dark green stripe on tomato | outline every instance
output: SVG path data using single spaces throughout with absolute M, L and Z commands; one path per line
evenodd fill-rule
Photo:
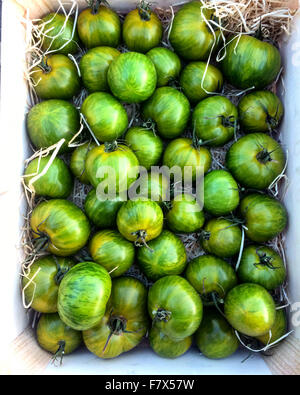
M 171 339 L 162 332 L 154 325 L 153 325 L 149 333 L 149 339 L 150 345 L 154 352 L 158 355 L 163 358 L 168 358 L 173 359 L 178 357 L 182 355 L 188 351 L 192 344 L 192 336 L 189 336 L 181 340 L 175 341 Z

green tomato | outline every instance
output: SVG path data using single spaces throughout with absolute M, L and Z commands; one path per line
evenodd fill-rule
M 136 182 L 132 184 L 128 192 L 130 200 L 135 200 L 136 198 L 140 198 L 145 200 L 149 199 L 159 203 L 163 202 L 168 200 L 169 187 L 170 187 L 169 179 L 164 175 L 158 172 L 151 172 L 147 173 L 142 173 Z
M 160 87 L 168 85 L 171 82 L 178 78 L 181 70 L 181 63 L 180 58 L 176 55 L 177 54 L 166 48 L 161 47 L 157 47 L 150 50 L 146 55 L 150 58 L 154 65 L 156 69 L 157 75 L 157 86 Z
M 269 332 L 275 322 L 276 313 L 275 304 L 271 295 L 264 288 L 256 284 L 246 283 L 234 287 L 228 294 L 225 300 L 224 309 L 226 318 L 233 328 L 245 335 L 253 337 L 264 335 Z
M 243 252 L 239 268 L 237 273 L 241 282 L 252 283 L 258 284 L 270 291 L 273 290 L 282 285 L 286 277 L 286 270 L 283 261 L 277 252 L 270 248 L 265 246 L 253 245 L 246 247 Z
M 158 355 L 163 358 L 169 358 L 173 359 L 178 357 L 182 355 L 188 351 L 192 344 L 192 336 L 189 336 L 179 341 L 175 341 L 171 339 L 162 332 L 154 325 L 149 332 L 149 339 L 150 345 L 154 352 Z
M 33 181 L 36 176 L 41 174 L 49 162 L 51 155 L 48 156 L 34 159 L 30 162 L 25 171 L 24 176 L 25 184 L 38 195 L 53 198 L 67 198 L 71 194 L 73 187 L 73 179 L 68 167 L 63 160 L 57 157 L 54 159 L 46 173 L 42 175 L 35 181 Z
M 151 120 L 156 124 L 157 131 L 160 136 L 167 139 L 173 139 L 181 135 L 184 131 L 187 125 L 190 115 L 190 105 L 188 99 L 180 92 L 174 88 L 170 87 L 161 87 L 156 90 L 149 100 L 144 103 L 142 107 L 142 113 L 143 117 L 146 121 Z
M 112 230 L 103 230 L 96 233 L 91 240 L 89 244 L 89 250 L 94 262 L 98 263 L 108 271 L 112 278 L 121 276 L 131 267 L 134 262 L 135 253 L 135 249 L 132 243 L 123 238 L 119 232 Z
M 164 230 L 158 237 L 148 243 L 149 249 L 145 246 L 138 250 L 137 260 L 140 267 L 147 277 L 149 279 L 155 281 L 164 276 L 171 275 L 180 275 L 183 271 L 186 265 L 187 257 L 184 245 L 179 238 L 168 230 Z
M 196 343 L 201 353 L 206 357 L 212 359 L 220 359 L 229 357 L 236 352 L 239 346 L 239 342 L 232 328 L 224 318 L 214 309 L 206 309 L 204 312 L 204 316 L 200 326 L 195 335 Z
M 209 97 L 201 101 L 197 105 L 194 110 L 192 118 L 193 129 L 198 139 L 204 142 L 207 146 L 218 147 L 224 145 L 234 138 L 236 127 L 237 129 L 238 113 L 236 106 L 228 99 L 222 96 L 212 96 L 214 97 Z
M 127 113 L 121 103 L 108 93 L 104 92 L 95 92 L 88 96 L 82 104 L 81 111 L 94 134 L 100 142 L 111 142 L 116 140 L 124 133 L 128 126 L 128 118 Z
M 239 183 L 245 187 L 262 190 L 268 188 L 278 175 L 280 175 L 284 168 L 286 160 L 284 152 L 279 143 L 269 136 L 263 133 L 254 133 L 242 137 L 231 146 L 226 155 L 226 165 L 228 169 Z
M 73 152 L 71 158 L 70 164 L 70 168 L 75 177 L 77 177 L 81 183 L 88 184 L 89 184 L 89 181 L 86 172 L 86 164 L 85 164 L 87 156 L 90 150 L 91 150 L 97 146 L 98 145 L 94 142 L 91 141 L 77 147 Z
M 245 220 L 246 234 L 252 241 L 262 243 L 271 240 L 279 234 L 286 228 L 287 222 L 287 213 L 285 207 L 279 201 L 264 194 L 253 193 L 247 196 L 241 201 L 240 209 L 242 216 Z
M 192 103 L 196 103 L 212 94 L 220 91 L 223 85 L 223 77 L 221 72 L 217 68 L 210 64 L 207 66 L 206 62 L 191 62 L 184 68 L 181 74 L 180 80 L 180 84 L 183 90 L 183 92 Z
M 226 55 L 222 63 L 222 70 L 225 77 L 229 83 L 240 89 L 246 89 L 250 88 L 261 89 L 272 83 L 280 71 L 281 63 L 281 59 L 279 51 L 271 44 L 248 35 L 238 35 L 226 46 Z
M 287 328 L 287 322 L 286 313 L 284 309 L 278 309 L 280 310 L 276 310 L 275 322 L 271 328 L 270 331 L 271 331 L 271 335 L 270 337 L 270 333 L 256 337 L 263 345 L 273 344 L 272 343 L 278 340 L 286 334 Z
M 107 77 L 109 86 L 114 96 L 115 96 L 122 101 L 129 103 L 139 103 L 148 99 L 153 93 L 156 87 L 157 79 L 155 67 L 151 60 L 145 55 L 135 52 L 128 52 L 122 54 L 113 61 L 109 67 Z
M 59 142 L 63 138 L 66 140 L 60 149 L 59 153 L 64 153 L 70 150 L 68 144 L 80 128 L 80 118 L 77 109 L 69 102 L 62 100 L 53 100 L 55 99 L 41 102 L 32 107 L 28 114 L 27 121 L 27 130 L 31 141 L 37 149 L 44 149 Z
M 86 330 L 92 328 L 100 322 L 105 313 L 106 306 L 111 293 L 111 279 L 108 273 L 103 267 L 96 263 L 92 262 L 84 262 L 78 264 L 71 269 L 63 279 L 60 285 L 58 295 L 58 310 L 60 317 L 65 324 L 74 329 L 79 330 Z
M 23 276 L 22 281 L 22 286 L 24 293 L 26 304 L 35 310 L 42 313 L 53 313 L 57 312 L 57 302 L 59 285 L 64 275 L 74 266 L 74 262 L 68 258 L 62 258 L 49 255 L 38 259 L 26 270 L 26 276 Z
M 91 49 L 81 58 L 80 63 L 80 69 L 83 83 L 86 89 L 91 93 L 99 91 L 108 91 L 109 89 L 107 79 L 107 75 L 108 69 L 112 61 L 118 57 L 120 53 L 117 49 L 103 46 L 105 47 L 98 47 Z

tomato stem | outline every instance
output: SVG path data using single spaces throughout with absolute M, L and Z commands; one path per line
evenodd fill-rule
M 102 2 L 105 6 L 109 7 L 109 5 L 107 1 L 105 0 L 86 0 L 88 4 L 92 11 L 93 16 L 94 15 L 97 14 Z
M 63 359 L 65 352 L 65 345 L 66 345 L 65 341 L 61 340 L 63 341 L 59 341 L 59 347 L 55 354 L 54 355 L 52 359 L 52 363 L 54 364 L 58 361 L 56 360 L 60 360 L 59 364 L 61 367 L 63 360 Z
M 112 141 L 114 142 L 105 142 L 104 144 L 105 148 L 105 152 L 107 152 L 107 153 L 116 151 L 118 149 L 118 145 L 117 141 Z
M 38 65 L 39 68 L 43 70 L 42 71 L 46 74 L 50 73 L 52 69 L 51 68 L 48 64 L 48 59 L 44 56 L 42 56 L 41 61 Z
M 138 8 L 139 16 L 140 14 L 141 19 L 145 21 L 149 21 L 151 18 L 151 14 L 152 12 L 150 7 L 150 3 L 146 2 L 145 0 L 141 0 L 137 8 Z
M 163 308 L 158 308 L 157 310 L 153 312 L 155 316 L 154 315 L 154 320 L 153 322 L 157 321 L 161 321 L 168 322 L 171 318 L 172 314 L 173 313 L 167 310 L 161 309 Z
M 280 269 L 280 267 L 278 267 L 274 266 L 272 262 L 273 258 L 271 256 L 267 256 L 267 254 L 263 252 L 260 252 L 258 248 L 256 251 L 257 256 L 258 255 L 260 262 L 258 263 L 254 263 L 254 266 L 257 267 L 260 265 L 265 266 L 272 270 Z
M 151 251 L 149 252 L 153 252 L 153 250 L 147 245 L 146 240 L 147 234 L 146 230 L 139 230 L 135 232 L 130 233 L 134 236 L 136 236 L 136 239 L 134 243 L 136 247 L 145 247 Z

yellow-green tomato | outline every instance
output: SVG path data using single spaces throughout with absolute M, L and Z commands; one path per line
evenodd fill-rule
M 89 184 L 89 181 L 86 172 L 86 166 L 85 164 L 87 156 L 90 150 L 91 150 L 97 146 L 96 142 L 91 141 L 77 147 L 73 152 L 71 158 L 70 164 L 70 168 L 75 177 L 77 177 L 81 183 L 85 184 Z

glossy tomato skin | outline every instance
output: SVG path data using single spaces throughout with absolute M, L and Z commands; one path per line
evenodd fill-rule
M 190 261 L 186 270 L 185 276 L 192 286 L 202 295 L 208 295 L 215 292 L 220 298 L 224 298 L 227 293 L 234 287 L 237 285 L 237 277 L 232 266 L 222 259 L 219 258 L 212 255 L 202 255 Z
M 67 23 L 65 15 L 50 13 L 43 18 L 40 22 L 40 30 L 43 34 L 42 49 L 45 52 L 52 51 L 67 55 L 70 54 L 75 54 L 79 49 L 79 39 L 77 31 L 74 27 L 74 21 L 72 17 L 69 17 Z
M 143 244 L 143 241 L 147 242 L 157 237 L 161 234 L 163 226 L 163 213 L 158 203 L 150 200 L 143 200 L 139 199 L 134 201 L 129 200 L 122 205 L 117 215 L 117 226 L 120 233 L 128 240 Z M 141 234 L 142 231 L 143 237 Z
M 157 75 L 157 86 L 160 87 L 168 85 L 171 82 L 178 78 L 181 70 L 181 62 L 179 57 L 172 51 L 166 48 L 161 47 L 157 47 L 150 50 L 146 55 L 150 58 L 154 65 L 156 69 Z
M 118 57 L 120 53 L 117 49 L 103 46 L 90 49 L 80 60 L 80 69 L 83 83 L 86 89 L 91 93 L 99 91 L 109 91 L 109 88 L 107 80 L 107 75 L 108 69 L 112 61 Z
M 156 87 L 157 79 L 156 71 L 153 63 L 147 56 L 136 52 L 127 52 L 122 54 L 112 62 L 108 70 L 107 78 L 109 86 L 114 96 L 115 96 L 120 100 L 129 103 L 139 103 L 148 99 L 153 93 Z
M 240 124 L 245 132 L 267 132 L 275 128 L 279 125 L 283 115 L 283 105 L 279 98 L 273 93 L 266 90 L 249 93 L 242 98 L 238 105 Z
M 183 277 L 173 275 L 163 277 L 156 281 L 149 291 L 148 296 L 148 311 L 150 316 L 153 321 L 153 325 L 164 334 L 174 341 L 178 341 L 192 335 L 198 328 L 202 320 L 203 308 L 202 302 L 200 297 L 192 286 Z
M 181 135 L 184 131 L 187 125 L 190 115 L 190 105 L 188 100 L 182 93 L 171 87 L 162 87 L 157 89 L 151 97 L 142 105 L 142 115 L 145 120 L 151 120 L 155 122 L 158 134 L 162 137 L 168 139 L 173 139 Z
M 176 233 L 189 233 L 199 231 L 202 227 L 205 221 L 204 214 L 201 207 L 196 199 L 192 195 L 185 193 L 171 201 L 171 207 L 168 211 L 166 215 L 166 223 L 169 229 Z
M 142 11 L 138 9 L 134 9 L 126 15 L 123 26 L 123 38 L 126 45 L 130 51 L 145 53 L 151 49 L 160 45 L 163 33 L 163 28 L 161 22 L 155 13 L 150 10 L 146 12 L 147 15 Z
M 67 198 L 73 190 L 73 179 L 68 167 L 63 160 L 57 157 L 54 159 L 46 173 L 38 178 L 38 179 L 31 184 L 31 180 L 36 176 L 42 173 L 42 172 L 49 162 L 51 155 L 45 156 L 47 157 L 36 158 L 30 162 L 25 171 L 24 176 L 25 184 L 38 195 L 53 198 Z
M 108 273 L 103 267 L 96 263 L 92 262 L 84 262 L 78 264 L 69 271 L 63 279 L 59 288 L 58 297 L 58 310 L 61 320 L 70 327 L 77 330 L 86 330 L 98 324 L 105 313 L 106 305 L 109 299 L 111 292 L 111 279 Z
M 217 48 L 218 44 L 218 40 L 220 33 L 217 29 L 213 35 L 214 26 L 210 23 L 211 29 L 207 24 L 206 20 L 208 21 L 214 17 L 214 10 L 202 7 L 200 2 L 192 1 L 183 6 L 175 15 L 170 34 L 170 41 L 176 53 L 181 57 L 190 60 L 206 60 L 209 56 L 210 53 L 213 48 Z
M 222 74 L 219 69 L 212 65 L 207 66 L 206 62 L 191 62 L 184 68 L 181 74 L 180 80 L 180 84 L 183 90 L 183 92 L 190 101 L 192 103 L 196 103 L 212 94 L 220 91 L 223 85 L 223 78 Z
M 234 138 L 235 128 L 237 128 L 238 120 L 238 112 L 236 107 L 228 98 L 221 96 L 212 96 L 200 101 L 195 108 L 193 113 L 192 120 L 193 128 L 198 139 L 207 145 L 213 147 L 218 147 L 224 145 Z
M 128 145 L 132 150 L 135 154 L 139 161 L 140 165 L 146 168 L 146 170 L 150 170 L 151 166 L 155 166 L 159 163 L 161 156 L 163 152 L 163 143 L 159 136 L 155 135 L 152 130 L 142 127 L 132 127 L 126 132 L 125 139 Z
M 92 189 L 88 194 L 85 201 L 84 206 L 85 211 L 89 219 L 99 228 L 105 229 L 106 228 L 116 228 L 116 221 L 117 213 L 120 208 L 124 202 L 121 196 L 117 195 L 114 199 L 107 200 L 101 200 L 101 197 L 97 198 L 97 194 L 95 189 Z
M 131 267 L 134 262 L 135 254 L 135 249 L 132 243 L 123 238 L 119 232 L 114 230 L 103 230 L 96 233 L 91 240 L 89 244 L 89 250 L 94 262 L 98 263 L 107 270 L 112 278 L 121 276 Z
M 59 142 L 64 137 L 66 141 L 60 149 L 59 153 L 63 153 L 69 151 L 68 143 L 79 130 L 80 128 L 80 120 L 78 110 L 70 103 L 63 100 L 53 100 L 55 99 L 41 102 L 32 107 L 28 114 L 27 121 L 27 130 L 31 141 L 37 149 L 46 148 Z
M 217 216 L 229 214 L 237 208 L 239 204 L 239 193 L 238 186 L 236 182 L 230 173 L 224 170 L 213 170 L 205 176 L 204 181 L 204 210 L 208 211 L 211 215 Z
M 107 305 L 106 313 L 98 325 L 82 333 L 84 342 L 88 349 L 100 358 L 114 358 L 125 352 L 129 351 L 138 345 L 146 334 L 148 329 L 149 321 L 147 315 L 147 289 L 140 281 L 132 277 L 121 277 L 113 280 L 111 297 Z
M 110 94 L 105 92 L 95 92 L 88 96 L 82 104 L 81 111 L 97 139 L 101 142 L 112 142 L 119 138 L 125 131 L 128 125 L 128 118 L 127 113 L 121 103 Z
M 79 93 L 81 84 L 77 69 L 73 61 L 63 54 L 55 54 L 45 58 L 46 67 L 40 65 L 32 69 L 32 80 L 34 84 L 36 92 L 40 98 L 44 100 L 49 99 L 61 99 L 68 100 Z
M 284 230 L 287 224 L 287 213 L 285 207 L 279 201 L 264 194 L 253 193 L 247 196 L 241 201 L 240 210 L 245 221 L 246 231 L 246 235 L 254 242 L 262 243 L 272 239 Z
M 279 143 L 265 133 L 254 133 L 242 137 L 231 146 L 226 155 L 226 166 L 238 182 L 245 187 L 262 190 L 268 188 L 275 179 L 284 169 L 286 158 L 283 150 Z
M 284 283 L 286 272 L 283 261 L 277 252 L 267 246 L 257 245 L 252 245 L 246 247 L 243 251 L 242 258 L 237 273 L 241 282 L 252 283 L 258 284 L 270 291 L 275 289 Z
M 30 307 L 39 312 L 44 313 L 53 313 L 57 312 L 57 301 L 59 284 L 63 276 L 74 266 L 74 262 L 68 258 L 57 257 L 49 255 L 38 259 L 31 265 L 26 274 L 22 279 L 22 286 L 25 298 L 26 304 L 30 304 Z
M 235 334 L 233 329 L 217 310 L 213 308 L 207 308 L 204 312 L 203 319 L 200 326 L 195 335 L 196 343 L 201 353 L 206 357 L 212 359 L 219 359 L 226 358 L 235 353 L 239 346 L 239 342 Z
M 150 345 L 154 352 L 158 355 L 163 358 L 168 358 L 173 359 L 179 357 L 188 351 L 192 344 L 192 336 L 189 336 L 179 341 L 175 341 L 171 339 L 162 332 L 154 325 L 150 330 L 149 335 L 149 339 Z
M 262 287 L 260 285 L 248 283 L 244 283 L 233 288 L 227 295 L 224 306 L 224 310 L 226 318 L 233 328 L 245 335 L 253 337 L 264 335 L 269 332 L 275 322 L 276 311 L 275 308 L 275 304 L 271 295 Z
M 280 310 L 276 310 L 276 314 L 275 321 L 273 325 L 270 330 L 272 334 L 270 338 L 270 333 L 256 337 L 262 344 L 266 345 L 271 344 L 279 339 L 286 334 L 287 328 L 287 322 L 286 313 L 284 309 L 278 309 Z
M 138 169 L 139 163 L 134 153 L 125 145 L 120 144 L 112 150 L 108 149 L 104 144 L 91 150 L 88 154 L 86 161 L 86 168 L 87 176 L 92 186 L 95 188 L 102 182 L 109 179 L 106 173 L 102 174 L 97 173 L 102 170 L 100 169 L 111 168 L 115 173 L 115 179 L 111 180 L 113 186 L 116 181 L 116 193 L 119 194 L 127 190 L 138 177 Z
M 279 51 L 271 44 L 257 39 L 251 36 L 245 35 L 235 37 L 227 46 L 226 49 L 226 56 L 222 62 L 222 70 L 225 78 L 234 86 L 240 89 L 247 89 L 253 87 L 256 89 L 260 89 L 264 88 L 274 80 L 279 72 L 281 65 L 281 59 Z
M 81 183 L 88 184 L 89 184 L 89 181 L 86 172 L 86 166 L 85 164 L 87 156 L 90 150 L 91 150 L 97 146 L 96 142 L 91 141 L 89 142 L 88 142 L 83 145 L 77 147 L 73 152 L 71 158 L 70 164 L 70 168 L 75 177 L 77 177 Z
M 90 226 L 87 218 L 83 212 L 73 203 L 67 200 L 61 199 L 55 199 L 42 202 L 35 207 L 31 215 L 30 224 L 34 238 L 43 237 L 48 238 L 48 244 L 47 251 L 59 256 L 66 256 L 74 254 L 82 248 L 87 242 L 90 232 Z
M 142 173 L 136 182 L 132 184 L 132 185 L 128 191 L 129 198 L 132 200 L 139 198 L 149 199 L 159 203 L 163 202 L 168 200 L 168 195 L 170 184 L 168 177 L 161 173 L 152 171 L 154 172 Z
M 57 313 L 51 314 L 42 314 L 42 315 L 38 323 L 36 333 L 38 342 L 41 347 L 47 351 L 55 354 L 59 352 L 59 350 L 63 351 L 65 355 L 69 354 L 76 350 L 80 346 L 82 342 L 82 337 L 81 332 L 73 329 L 69 327 L 62 321 Z
M 228 258 L 238 254 L 241 244 L 242 237 L 242 233 L 240 227 L 232 222 L 226 219 L 220 218 L 214 218 L 209 220 L 206 224 L 203 229 L 203 233 L 201 239 L 201 243 L 202 247 L 207 253 L 215 255 L 222 258 Z
M 119 45 L 121 37 L 121 23 L 119 17 L 116 12 L 109 8 L 101 5 L 95 12 L 90 8 L 83 10 L 78 17 L 77 27 L 79 36 L 84 45 L 88 48 L 92 48 L 102 46 L 116 47 Z
M 208 171 L 211 166 L 212 162 L 212 158 L 210 152 L 207 148 L 201 146 L 196 148 L 193 143 L 192 139 L 186 138 L 178 138 L 170 142 L 166 148 L 163 157 L 163 165 L 169 167 L 170 169 L 174 166 L 178 166 L 182 171 L 183 179 L 184 177 L 185 168 L 190 167 L 191 171 L 192 180 L 195 181 L 199 177 L 200 177 Z
M 168 230 L 163 230 L 160 236 L 149 242 L 150 249 L 146 247 L 139 248 L 137 254 L 137 260 L 140 267 L 147 277 L 149 279 L 155 281 L 164 276 L 171 275 L 180 275 L 183 271 L 186 265 L 187 258 L 184 245 L 179 238 Z

